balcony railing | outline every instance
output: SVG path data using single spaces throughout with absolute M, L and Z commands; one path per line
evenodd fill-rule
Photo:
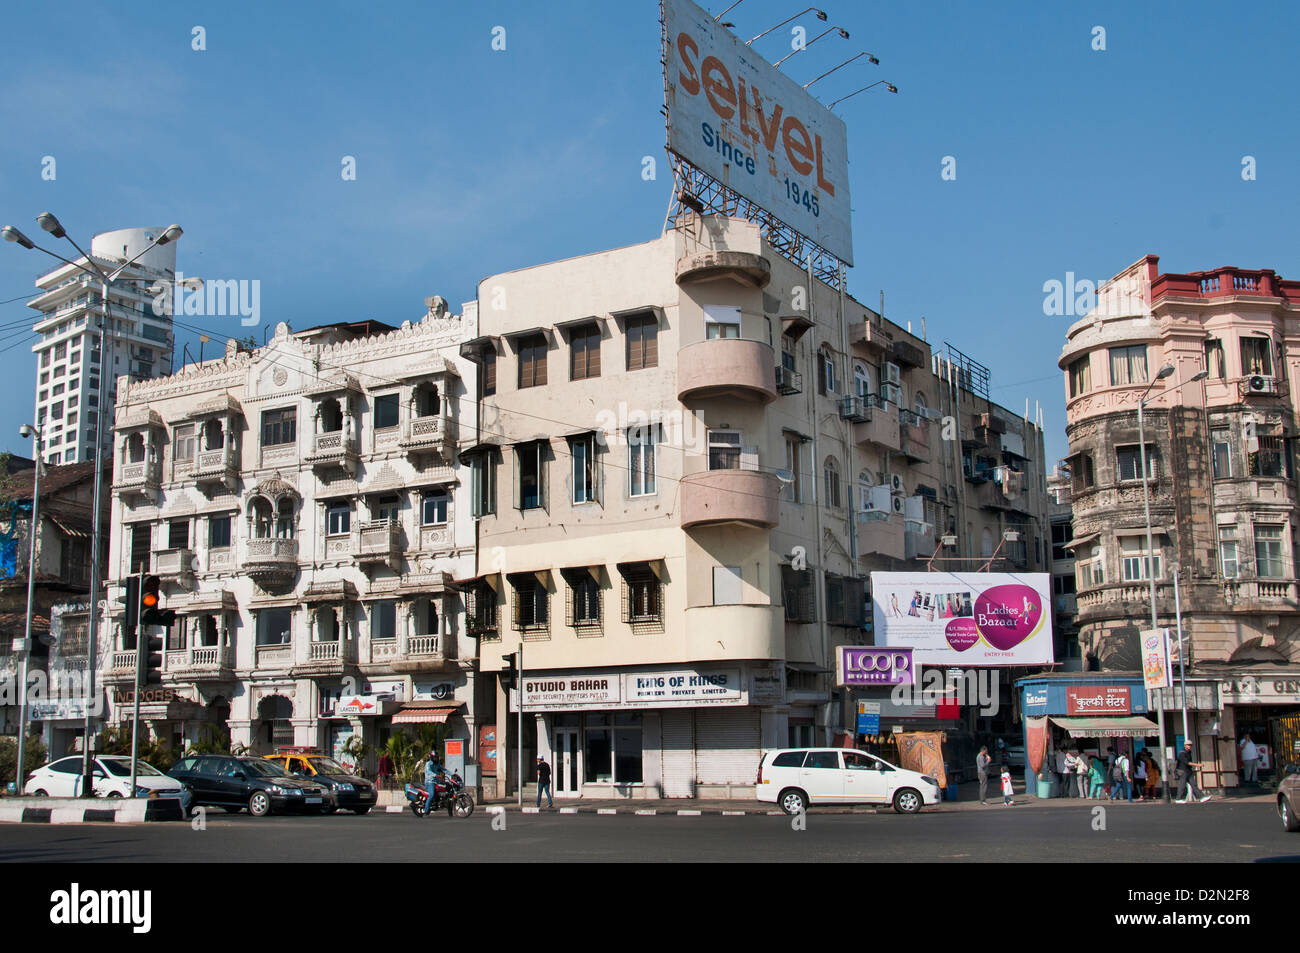
M 442 655 L 441 636 L 438 634 L 429 634 L 427 635 L 417 635 L 409 637 L 407 651 L 409 655 L 418 656 Z
M 190 548 L 173 548 L 154 552 L 154 572 L 159 575 L 175 576 L 191 574 L 193 565 L 194 553 Z
M 342 430 L 314 434 L 312 448 L 307 459 L 314 464 L 339 463 L 357 457 L 357 442 L 351 435 Z
M 145 461 L 128 463 L 122 465 L 114 483 L 115 488 L 119 493 L 146 490 L 156 490 L 160 487 L 161 479 L 161 465 L 156 461 Z
M 401 525 L 395 521 L 381 520 L 362 524 L 359 529 L 357 554 L 361 560 L 390 560 L 400 551 Z
M 456 438 L 456 420 L 441 414 L 437 414 L 409 419 L 403 427 L 399 443 L 408 453 L 431 452 L 445 453 L 454 445 Z

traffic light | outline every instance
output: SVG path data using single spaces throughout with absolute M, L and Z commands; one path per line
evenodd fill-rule
M 123 626 L 124 635 L 133 636 L 139 620 L 140 594 L 140 580 L 138 576 L 132 575 L 125 580 L 126 590 L 125 596 L 118 599 L 124 605 L 125 615 Z
M 143 624 L 170 627 L 175 620 L 176 614 L 174 610 L 169 610 L 161 608 L 160 579 L 156 574 L 144 577 L 141 589 L 140 600 L 141 613 L 139 621 Z
M 507 663 L 507 667 L 501 671 L 502 687 L 508 690 L 515 687 L 516 678 L 515 657 L 515 653 L 502 655 L 503 662 Z
M 163 633 L 151 634 L 149 630 L 145 630 L 141 636 L 141 659 L 142 663 L 141 684 L 156 684 L 162 681 L 164 637 Z

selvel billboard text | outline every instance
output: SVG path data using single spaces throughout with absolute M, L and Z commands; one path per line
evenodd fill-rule
M 852 251 L 846 134 L 845 123 L 689 0 L 664 0 L 666 48 L 664 54 L 669 150 L 791 226 L 846 264 L 852 265 Z

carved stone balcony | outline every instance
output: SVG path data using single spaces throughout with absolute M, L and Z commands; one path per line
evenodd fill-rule
M 731 523 L 766 529 L 776 526 L 779 521 L 778 481 L 774 474 L 758 470 L 734 469 L 715 469 L 689 474 L 680 480 L 681 506 L 681 527 L 686 528 Z
M 231 680 L 234 676 L 234 651 L 231 646 L 198 646 L 183 650 L 165 652 L 163 682 L 195 682 Z
M 455 453 L 457 432 L 456 421 L 444 415 L 439 414 L 422 417 L 411 418 L 403 426 L 398 445 L 409 455 L 435 454 L 448 459 Z
M 310 451 L 305 460 L 316 469 L 325 469 L 338 468 L 353 471 L 359 459 L 356 439 L 342 430 L 314 434 Z
M 342 676 L 348 666 L 356 664 L 356 642 L 352 640 L 337 640 L 335 641 L 314 641 L 306 644 L 306 658 L 297 662 L 290 673 L 296 677 Z
M 103 671 L 102 681 L 106 684 L 134 684 L 137 660 L 137 651 L 133 649 L 128 651 L 116 651 L 112 653 L 107 668 Z
M 264 589 L 280 589 L 292 584 L 298 572 L 299 541 L 295 539 L 270 538 L 248 540 L 244 567 L 245 573 Z
M 767 404 L 777 399 L 776 376 L 773 348 L 763 342 L 732 338 L 701 341 L 682 348 L 678 354 L 678 400 L 692 402 L 720 397 L 731 397 Z
M 153 572 L 160 576 L 172 578 L 187 577 L 193 574 L 194 552 L 188 548 L 172 548 L 153 552 Z
M 221 448 L 199 452 L 190 471 L 190 475 L 200 489 L 224 488 L 233 490 L 238 479 L 238 464 L 234 457 L 233 450 L 228 446 Z
M 404 649 L 392 662 L 393 673 L 425 673 L 449 670 L 457 668 L 455 659 L 454 640 L 451 636 L 440 634 L 419 634 L 406 637 Z
M 120 496 L 126 498 L 135 497 L 145 499 L 154 498 L 161 486 L 161 466 L 156 460 L 121 464 L 114 478 L 114 491 Z
M 386 520 L 382 520 L 361 524 L 357 538 L 355 556 L 358 564 L 364 565 L 382 563 L 392 565 L 402 551 L 401 542 L 401 527 L 399 523 Z

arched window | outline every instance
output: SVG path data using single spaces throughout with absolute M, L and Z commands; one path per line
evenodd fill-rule
M 855 362 L 854 367 L 854 394 L 859 397 L 865 398 L 870 395 L 872 382 L 871 381 L 870 372 L 866 365 L 860 362 Z
M 913 408 L 916 415 L 924 419 L 927 417 L 928 406 L 924 395 L 918 392 L 914 398 L 914 404 Z
M 272 507 L 270 501 L 262 497 L 254 497 L 249 503 L 249 513 L 252 529 L 252 537 L 258 539 L 266 539 L 272 537 Z
M 296 529 L 295 525 L 296 521 L 295 517 L 296 507 L 294 499 L 289 496 L 283 496 L 278 502 L 276 512 L 276 537 L 282 539 L 294 539 Z
M 825 499 L 826 505 L 838 508 L 841 504 L 840 470 L 837 462 L 834 457 L 827 456 L 824 465 Z

